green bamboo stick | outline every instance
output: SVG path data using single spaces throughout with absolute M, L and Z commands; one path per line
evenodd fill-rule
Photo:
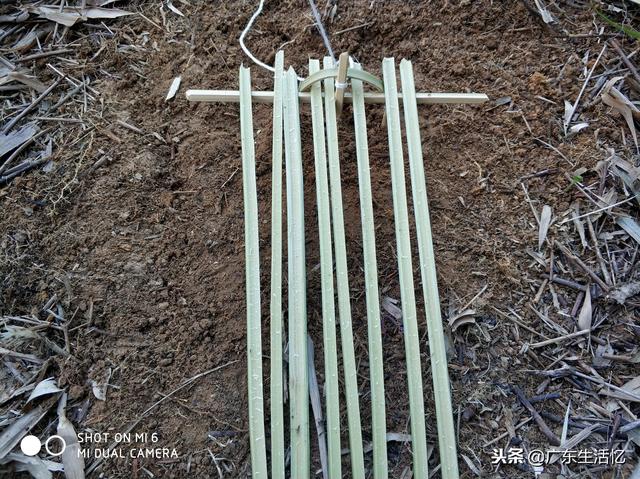
M 284 124 L 287 196 L 288 252 L 289 370 L 291 464 L 291 477 L 305 479 L 309 477 L 310 471 L 309 410 L 307 355 L 307 332 L 304 209 L 302 159 L 299 113 L 298 86 L 296 73 L 291 67 L 285 75 L 284 102 Z
M 384 379 L 380 305 L 377 272 L 376 250 L 368 146 L 363 84 L 361 80 L 352 79 L 353 110 L 355 131 L 363 241 L 365 281 L 367 312 L 370 378 L 371 390 L 373 453 L 373 470 L 375 479 L 384 479 L 388 477 Z M 356 70 L 360 70 L 360 65 L 355 65 Z
M 399 109 L 394 59 L 386 57 L 383 61 L 383 76 L 385 96 L 385 108 L 388 130 L 394 210 L 398 263 L 400 282 L 403 323 L 409 392 L 414 475 L 415 479 L 427 479 L 428 475 L 426 433 L 420 352 L 410 243 L 408 213 Z
M 318 228 L 319 232 L 322 294 L 323 342 L 324 348 L 326 411 L 328 454 L 328 470 L 330 478 L 342 478 L 341 464 L 340 421 L 338 366 L 335 315 L 332 242 L 331 237 L 331 218 L 324 127 L 324 120 L 321 84 L 316 82 L 311 89 L 311 100 L 316 179 L 316 187 L 318 210 Z M 312 58 L 309 62 L 309 73 L 312 74 L 320 70 L 320 62 Z
M 267 470 L 264 418 L 262 359 L 259 254 L 257 195 L 255 168 L 255 157 L 252 114 L 250 68 L 240 67 L 240 106 L 243 184 L 245 231 L 246 291 L 247 301 L 247 316 L 248 374 L 250 442 L 252 478 L 267 478 Z
M 439 299 L 435 261 L 425 178 L 415 87 L 411 61 L 401 60 L 400 66 L 403 100 L 414 209 L 416 224 L 423 294 L 426 308 L 426 315 L 434 390 L 442 475 L 442 479 L 458 479 L 459 475 L 454 424 L 445 345 Z
M 349 442 L 353 479 L 365 479 L 359 401 L 359 397 L 351 318 L 350 294 L 348 278 L 340 171 L 336 114 L 334 78 L 324 79 L 326 121 L 331 199 L 335 251 L 339 317 L 344 371 L 345 377 L 345 392 L 349 431 Z M 333 68 L 333 60 L 329 57 L 324 57 L 324 68 Z
M 270 357 L 271 364 L 270 401 L 271 427 L 271 451 L 272 479 L 285 479 L 285 460 L 283 394 L 283 360 L 282 315 L 282 195 L 283 127 L 283 101 L 282 97 L 284 53 L 280 50 L 275 56 L 273 119 L 272 172 L 272 227 L 271 231 L 272 241 L 271 276 L 270 331 L 270 344 L 271 348 Z

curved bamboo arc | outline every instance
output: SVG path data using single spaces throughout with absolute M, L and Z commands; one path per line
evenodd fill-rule
M 380 92 L 384 91 L 383 82 L 376 76 L 363 70 L 358 70 L 350 67 L 347 71 L 347 78 L 357 79 L 370 85 L 375 88 Z M 300 84 L 299 91 L 303 92 L 309 89 L 315 82 L 337 77 L 338 72 L 338 68 L 327 68 L 311 74 Z

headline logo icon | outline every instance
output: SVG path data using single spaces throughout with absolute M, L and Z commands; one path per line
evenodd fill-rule
M 62 455 L 66 448 L 66 441 L 60 435 L 52 435 L 44 443 L 44 448 L 49 455 L 55 457 Z M 33 435 L 27 435 L 21 440 L 20 447 L 22 452 L 27 456 L 36 456 L 41 450 L 43 445 L 40 439 Z M 59 441 L 60 447 L 58 451 L 52 451 L 51 447 L 52 440 L 55 445 L 55 441 Z

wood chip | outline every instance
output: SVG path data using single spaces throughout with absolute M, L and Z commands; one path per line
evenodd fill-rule
M 175 97 L 176 94 L 180 86 L 181 82 L 181 77 L 179 76 L 174 78 L 167 94 L 165 101 L 167 101 Z

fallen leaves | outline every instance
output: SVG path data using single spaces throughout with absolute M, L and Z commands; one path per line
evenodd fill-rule
M 591 330 L 593 312 L 592 305 L 591 297 L 590 288 L 587 288 L 584 300 L 578 319 L 578 330 L 582 331 Z
M 540 215 L 540 219 L 538 239 L 538 249 L 541 249 L 547 236 L 548 232 L 552 219 L 552 208 L 548 205 L 544 205 L 544 206 Z
M 634 116 L 640 115 L 640 110 L 622 93 L 614 85 L 624 78 L 619 76 L 611 79 L 606 83 L 602 90 L 601 96 L 602 102 L 611 107 L 623 116 L 626 121 L 635 143 L 636 149 L 638 149 L 638 140 L 634 120 Z
M 133 14 L 130 12 L 115 8 L 91 7 L 82 8 L 70 7 L 65 7 L 61 9 L 58 7 L 36 6 L 38 7 L 28 7 L 28 11 L 42 17 L 54 22 L 68 27 L 72 27 L 79 22 L 84 22 L 90 19 L 111 19 Z
M 450 327 L 452 332 L 454 332 L 460 327 L 464 325 L 475 324 L 475 310 L 471 309 L 467 309 L 463 311 L 448 319 L 448 323 Z

